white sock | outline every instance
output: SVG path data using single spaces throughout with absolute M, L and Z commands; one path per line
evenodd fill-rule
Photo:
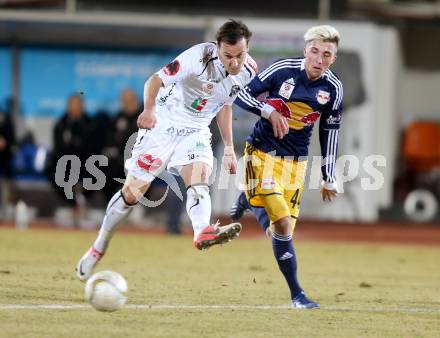
M 189 216 L 191 220 L 194 232 L 194 238 L 196 238 L 204 228 L 210 224 L 211 210 L 211 199 L 209 193 L 209 187 L 205 184 L 197 184 L 195 185 L 191 185 L 187 190 L 187 194 L 186 209 Z
M 106 213 L 101 226 L 98 236 L 95 241 L 93 245 L 94 248 L 101 253 L 105 253 L 110 240 L 116 230 L 118 225 L 133 209 L 134 205 L 129 205 L 125 202 L 121 191 L 118 191 L 111 199 L 107 206 Z

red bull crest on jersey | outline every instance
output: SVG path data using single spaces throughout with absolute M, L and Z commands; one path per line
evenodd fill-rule
M 320 90 L 318 90 L 317 95 L 316 97 L 318 102 L 323 105 L 327 104 L 329 102 L 330 98 L 330 93 L 326 91 Z

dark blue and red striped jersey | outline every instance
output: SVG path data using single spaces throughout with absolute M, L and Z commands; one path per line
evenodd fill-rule
M 289 128 L 288 134 L 281 140 L 274 136 L 271 123 L 265 118 L 260 119 L 256 124 L 251 135 L 248 136 L 247 141 L 257 148 L 267 153 L 274 152 L 276 156 L 287 156 L 297 159 L 308 156 L 308 151 L 314 123 L 319 119 L 319 133 L 322 155 L 325 160 L 325 164 L 322 168 L 323 177 L 328 182 L 335 182 L 335 165 L 338 141 L 338 135 L 341 121 L 343 90 L 342 83 L 331 70 L 327 70 L 319 79 L 312 81 L 308 79 L 304 66 L 304 58 L 288 58 L 276 61 L 253 79 L 239 95 L 234 103 L 245 109 L 260 116 L 266 105 L 271 105 L 288 118 Z M 266 92 L 266 100 L 256 99 Z

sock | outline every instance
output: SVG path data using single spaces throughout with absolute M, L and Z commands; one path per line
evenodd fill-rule
M 270 225 L 270 220 L 268 215 L 266 211 L 263 207 L 254 207 L 250 206 L 250 208 L 256 217 L 258 222 L 261 226 L 265 234 Z
M 211 199 L 209 193 L 209 187 L 205 184 L 197 184 L 187 187 L 187 194 L 186 209 L 189 216 L 191 220 L 194 231 L 194 240 L 198 236 L 203 229 L 210 224 L 211 210 Z
M 237 202 L 244 206 L 247 209 L 252 211 L 256 217 L 257 220 L 261 226 L 264 232 L 269 228 L 270 224 L 270 220 L 268 215 L 266 211 L 263 207 L 255 207 L 251 206 L 244 192 L 242 192 L 239 196 L 239 197 Z
M 251 207 L 244 192 L 241 192 L 237 200 L 237 204 L 238 203 L 244 206 L 245 208 L 250 210 L 251 208 Z
M 295 253 L 293 245 L 292 235 L 280 235 L 274 232 L 272 235 L 272 245 L 274 253 L 276 259 L 280 269 L 285 278 L 291 293 L 291 299 L 292 299 L 303 291 L 299 284 L 297 277 L 297 265 Z
M 265 208 L 261 207 L 255 207 L 251 206 L 244 193 L 242 192 L 239 197 L 238 202 L 253 212 L 256 217 L 257 220 L 260 225 L 265 233 L 267 233 L 266 232 L 270 225 L 270 220 Z
M 107 206 L 106 213 L 97 237 L 93 245 L 94 249 L 98 251 L 99 253 L 104 254 L 106 250 L 110 240 L 116 230 L 118 225 L 133 209 L 134 205 L 130 205 L 125 202 L 121 191 L 118 191 L 111 199 Z

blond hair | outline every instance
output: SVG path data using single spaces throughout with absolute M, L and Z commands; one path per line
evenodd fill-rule
M 337 48 L 340 40 L 340 35 L 337 29 L 332 26 L 328 25 L 318 25 L 320 26 L 315 26 L 308 29 L 304 35 L 304 39 L 306 43 L 306 44 L 312 41 L 316 40 L 320 40 L 324 42 L 331 42 L 336 44 Z

